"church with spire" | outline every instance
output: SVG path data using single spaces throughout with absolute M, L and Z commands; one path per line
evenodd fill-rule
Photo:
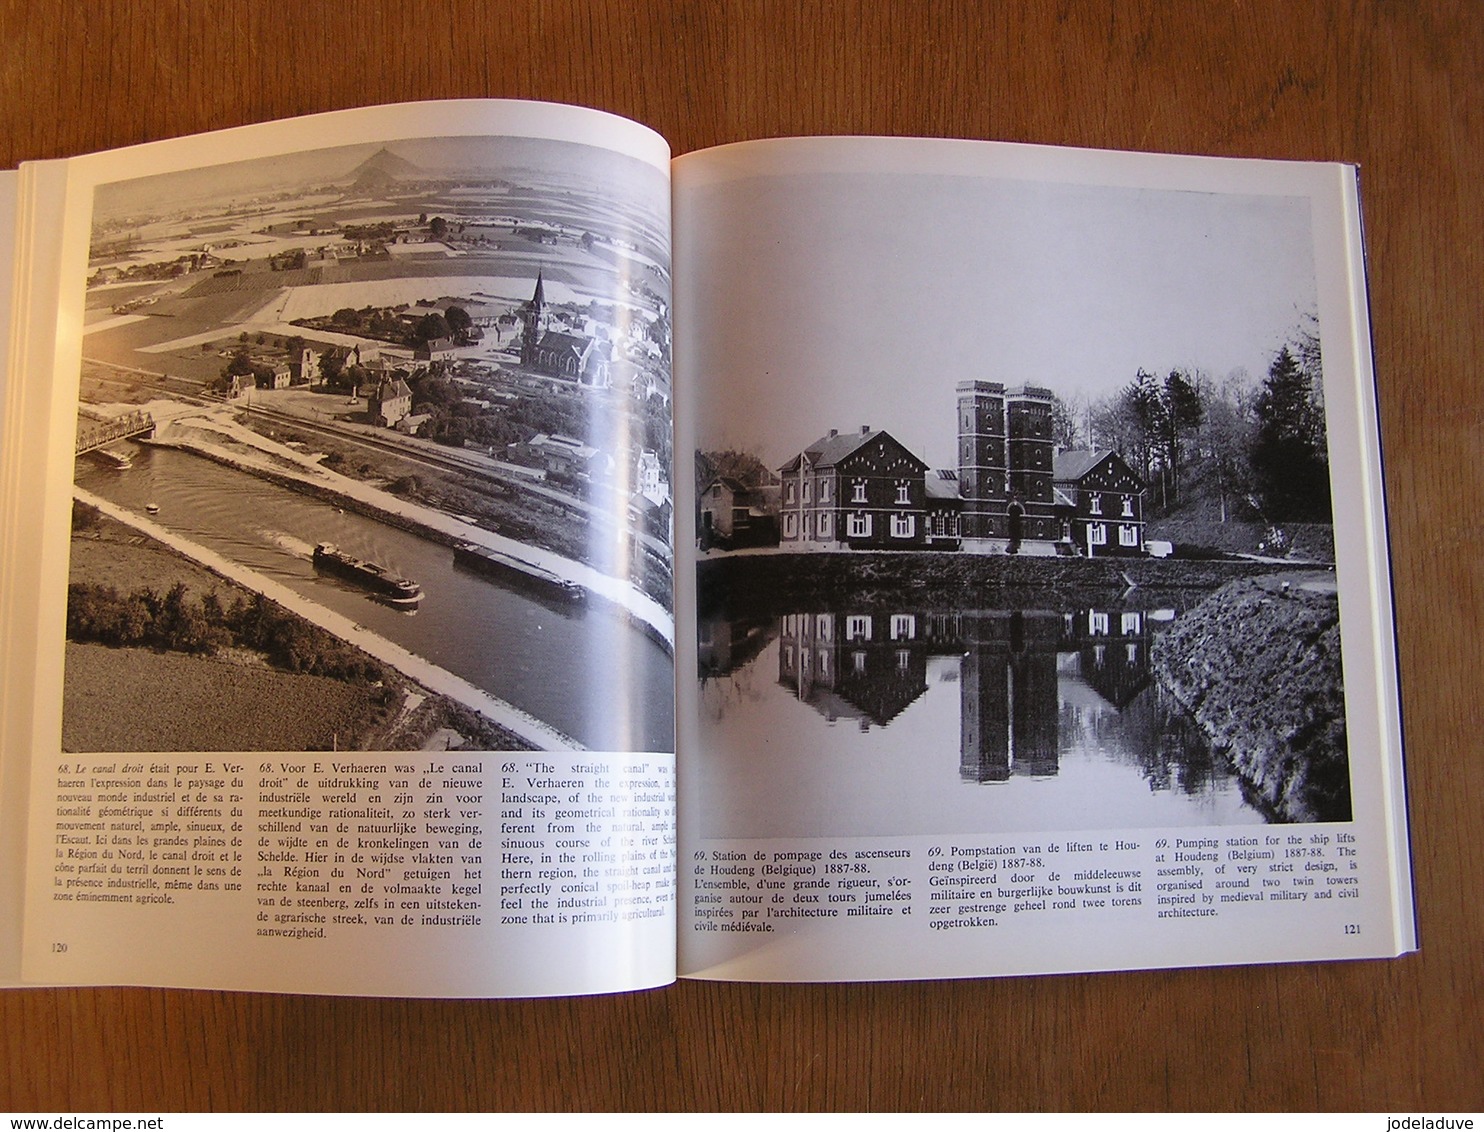
M 532 297 L 524 306 L 521 314 L 522 330 L 520 357 L 522 367 L 540 374 L 598 388 L 611 387 L 612 342 L 597 336 L 550 329 L 544 289 L 544 274 L 539 269 Z

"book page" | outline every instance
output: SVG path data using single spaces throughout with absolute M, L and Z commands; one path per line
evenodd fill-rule
M 668 149 L 650 130 L 601 113 L 536 103 L 454 102 L 366 109 L 167 142 L 33 168 L 36 247 L 24 398 L 11 397 L 5 457 L 17 489 L 4 525 L 30 549 L 7 565 L 8 757 L 28 760 L 29 858 L 22 980 L 45 983 L 136 983 L 329 993 L 420 995 L 569 995 L 653 985 L 673 979 L 673 627 L 670 532 L 670 277 Z
M 26 768 L 23 760 L 8 760 L 0 757 L 0 921 L 3 926 L 3 936 L 0 940 L 0 986 L 14 985 L 19 975 L 22 913 L 24 901 L 24 874 L 26 811 Z M 9 344 L 13 305 L 13 278 L 15 263 L 15 219 L 19 174 L 13 171 L 0 172 L 0 341 Z M 4 392 L 13 372 L 7 355 L 0 353 L 0 414 L 5 402 Z
M 951 977 L 1392 955 L 1414 947 L 1382 495 L 1353 168 L 916 140 L 839 138 L 746 143 L 676 161 L 678 453 L 695 462 L 677 512 L 694 523 L 680 568 L 680 639 L 681 973 L 707 978 L 811 981 Z

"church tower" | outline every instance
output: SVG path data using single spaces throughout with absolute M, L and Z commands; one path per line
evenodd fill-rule
M 522 315 L 524 326 L 521 347 L 521 364 L 526 367 L 535 365 L 540 336 L 544 325 L 544 286 L 542 273 L 538 268 L 538 274 L 533 295 Z

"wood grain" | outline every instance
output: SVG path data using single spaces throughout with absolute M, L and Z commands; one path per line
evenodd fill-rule
M 337 107 L 409 99 L 496 95 L 583 103 L 640 119 L 667 135 L 677 153 L 722 142 L 792 133 L 924 134 L 1204 153 L 1358 161 L 1362 167 L 1403 679 L 1421 953 L 1399 961 L 966 982 L 811 987 L 690 984 L 638 995 L 537 1002 L 421 1002 L 110 989 L 0 993 L 0 1110 L 322 1109 L 1082 1109 L 1484 1109 L 1484 760 L 1480 754 L 1481 479 L 1481 165 L 1484 22 L 1475 3 L 1295 3 L 1284 0 L 833 3 L 815 0 L 546 3 L 209 0 L 44 5 L 0 2 L 0 166 Z

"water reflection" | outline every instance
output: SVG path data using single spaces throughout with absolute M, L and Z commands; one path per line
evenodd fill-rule
M 930 610 L 884 606 L 786 612 L 775 616 L 753 613 L 714 615 L 699 622 L 700 678 L 713 689 L 746 688 L 745 700 L 787 698 L 810 709 L 819 727 L 792 728 L 801 751 L 837 750 L 846 735 L 885 732 L 904 765 L 920 756 L 916 735 L 950 733 L 957 713 L 959 784 L 995 786 L 1036 781 L 1067 794 L 1069 810 L 1097 811 L 1099 824 L 1137 823 L 1151 793 L 1188 799 L 1190 813 L 1175 818 L 1164 808 L 1161 821 L 1262 821 L 1224 758 L 1213 754 L 1201 731 L 1157 683 L 1150 668 L 1151 639 L 1178 615 L 1175 609 L 1110 603 L 1059 609 Z M 728 714 L 752 711 L 724 692 L 710 697 L 713 727 L 725 730 Z M 772 690 L 758 693 L 755 675 L 766 664 Z M 850 782 L 835 795 L 844 801 L 868 787 Z

